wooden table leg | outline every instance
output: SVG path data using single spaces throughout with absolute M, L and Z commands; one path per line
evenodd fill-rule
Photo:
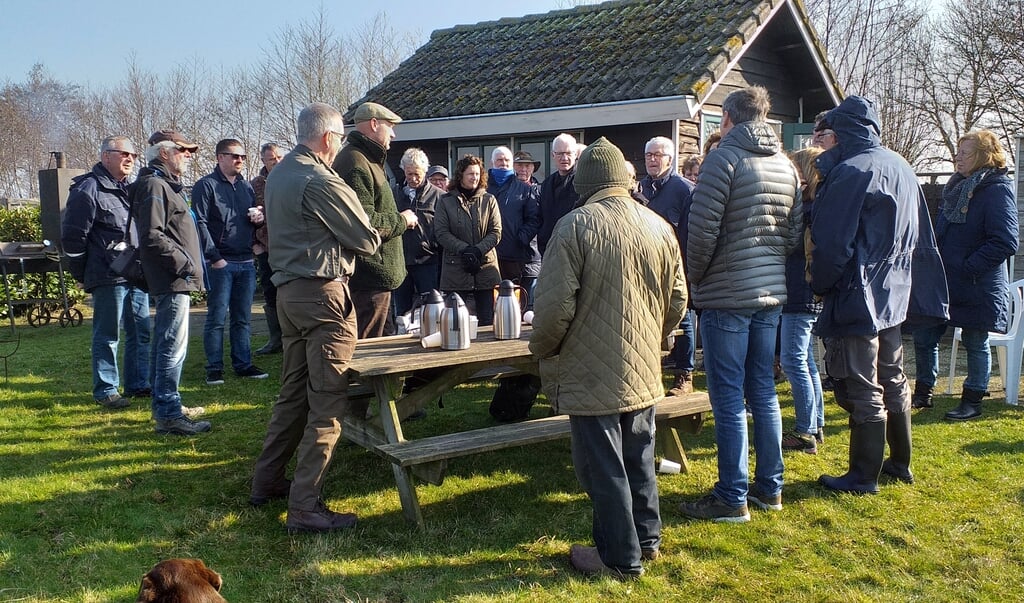
M 688 461 L 683 446 L 676 430 L 666 425 L 658 425 L 656 432 L 656 453 L 668 460 L 678 463 L 681 467 L 681 473 L 689 473 L 689 468 Z
M 385 437 L 388 443 L 398 443 L 404 441 L 396 400 L 401 389 L 401 380 L 395 377 L 384 376 L 373 378 L 373 386 L 376 397 L 379 403 L 379 414 Z M 423 519 L 411 471 L 396 464 L 391 464 L 394 474 L 405 518 L 420 528 L 424 527 Z

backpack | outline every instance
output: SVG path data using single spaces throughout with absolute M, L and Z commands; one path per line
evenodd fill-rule
M 516 376 L 499 379 L 499 384 L 494 394 L 489 407 L 490 414 L 499 422 L 514 422 L 526 420 L 540 390 L 540 377 L 533 375 L 525 374 Z

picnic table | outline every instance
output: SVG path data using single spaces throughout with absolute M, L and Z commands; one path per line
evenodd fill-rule
M 391 463 L 404 515 L 408 521 L 422 528 L 423 522 L 414 479 L 437 485 L 442 484 L 449 459 L 490 451 L 569 437 L 569 421 L 565 414 L 409 440 L 404 435 L 401 422 L 460 383 L 523 373 L 538 374 L 538 364 L 528 349 L 529 327 L 524 325 L 521 337 L 515 340 L 496 340 L 492 328 L 482 327 L 468 349 L 451 351 L 423 347 L 416 335 L 400 335 L 359 341 L 351 363 L 349 395 L 354 409 L 344 420 L 342 435 L 353 442 L 383 457 Z M 695 392 L 689 395 L 667 398 L 657 408 L 658 444 L 664 457 L 687 468 L 687 461 L 676 428 L 696 434 L 710 405 L 706 392 Z M 426 383 L 411 392 L 403 394 L 403 380 L 414 373 L 427 376 Z M 366 412 L 372 400 L 377 401 L 377 413 Z

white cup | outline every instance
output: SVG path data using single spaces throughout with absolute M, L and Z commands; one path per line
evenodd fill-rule
M 534 317 L 534 311 L 530 310 L 524 313 L 522 317 L 524 323 L 529 325 L 533 325 L 532 324 Z
M 438 331 L 420 339 L 421 344 L 423 348 L 427 348 L 440 347 L 441 343 L 441 333 L 442 332 Z
M 479 322 L 477 316 L 470 316 L 469 325 L 469 332 L 471 341 L 477 339 Z
M 680 473 L 681 465 L 667 459 L 661 459 L 658 464 L 657 469 L 657 473 L 670 474 L 676 474 Z
M 258 215 L 259 215 L 260 211 L 258 207 L 251 207 L 249 208 L 248 209 L 248 214 L 249 218 L 253 218 Z

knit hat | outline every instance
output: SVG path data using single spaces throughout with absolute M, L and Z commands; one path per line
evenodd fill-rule
M 603 137 L 601 137 L 582 151 L 575 169 L 574 186 L 582 202 L 601 189 L 609 187 L 620 187 L 629 190 L 632 185 L 632 179 L 626 170 L 624 156 L 620 149 Z

